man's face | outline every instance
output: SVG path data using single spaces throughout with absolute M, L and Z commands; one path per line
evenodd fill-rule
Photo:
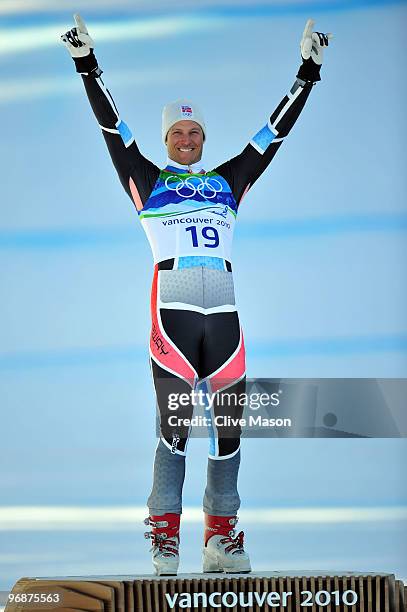
M 174 124 L 170 129 L 167 135 L 167 139 L 166 143 L 167 147 L 168 155 L 171 159 L 181 164 L 190 165 L 199 161 L 202 157 L 203 141 L 203 131 L 199 124 L 191 120 L 181 120 Z

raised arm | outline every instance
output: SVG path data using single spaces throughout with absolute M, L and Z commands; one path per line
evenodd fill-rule
M 238 205 L 242 202 L 243 197 L 271 162 L 286 137 L 297 120 L 308 98 L 314 84 L 320 80 L 320 70 L 322 63 L 322 48 L 328 45 L 331 34 L 323 34 L 312 31 L 314 23 L 310 18 L 305 27 L 301 42 L 301 48 L 302 64 L 297 74 L 297 78 L 289 92 L 282 100 L 270 117 L 266 125 L 255 134 L 250 142 L 240 154 L 214 169 L 228 181 Z
M 109 91 L 102 80 L 102 71 L 98 65 L 94 52 L 94 44 L 80 15 L 74 15 L 76 26 L 64 34 L 61 38 L 74 60 L 77 72 L 81 74 L 87 95 L 96 118 L 101 129 L 113 162 L 123 186 L 138 210 L 142 208 L 149 196 L 159 175 L 159 168 L 141 154 L 127 125 L 120 117 L 117 108 Z

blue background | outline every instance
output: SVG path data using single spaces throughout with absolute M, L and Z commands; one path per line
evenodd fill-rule
M 97 45 L 95 51 L 122 118 L 129 124 L 144 155 L 161 165 L 167 156 L 161 141 L 161 106 L 179 97 L 191 97 L 204 109 L 208 133 L 203 160 L 209 169 L 240 151 L 266 120 L 293 83 L 299 64 L 299 42 L 306 19 L 313 16 L 317 29 L 335 33 L 322 69 L 322 81 L 315 87 L 301 117 L 271 165 L 242 202 L 234 242 L 235 287 L 247 348 L 248 376 L 255 377 L 405 377 L 407 372 L 405 117 L 406 2 L 367 1 L 224 3 L 221 8 L 208 0 L 193 11 L 189 2 L 159 2 L 105 2 L 32 3 L 31 10 L 0 5 L 0 50 L 2 135 L 0 141 L 2 179 L 0 229 L 0 402 L 2 435 L 0 469 L 0 589 L 7 589 L 22 575 L 149 572 L 141 525 L 87 527 L 80 516 L 63 528 L 9 522 L 20 507 L 68 508 L 133 507 L 141 511 L 149 491 L 155 439 L 153 390 L 148 366 L 149 292 L 152 275 L 151 255 L 135 211 L 119 182 L 69 56 L 57 38 L 72 25 L 72 11 L 81 12 Z M 254 569 L 335 569 L 392 571 L 407 577 L 406 541 L 407 499 L 404 469 L 407 454 L 405 440 L 245 440 L 240 480 L 242 506 L 263 515 L 269 509 L 298 509 L 297 521 L 244 522 Z M 204 487 L 207 441 L 192 440 L 189 449 L 185 504 L 199 510 Z M 198 520 L 185 524 L 183 571 L 199 571 L 201 527 Z M 363 509 L 361 519 L 306 522 L 306 508 Z M 368 513 L 380 507 L 380 521 Z

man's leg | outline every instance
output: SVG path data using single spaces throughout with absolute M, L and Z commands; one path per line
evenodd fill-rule
M 243 412 L 243 407 L 237 403 L 236 399 L 242 396 L 245 391 L 245 377 L 222 391 L 217 392 L 211 413 L 211 418 L 213 425 L 210 429 L 210 445 L 207 470 L 207 483 L 203 503 L 204 512 L 211 515 L 222 516 L 235 516 L 240 506 L 240 499 L 237 486 L 238 475 L 240 464 L 240 441 L 241 429 L 240 425 L 230 424 L 230 419 L 241 419 Z M 215 419 L 220 420 L 220 424 L 216 427 Z
M 186 403 L 179 401 L 182 395 L 191 397 L 191 390 L 197 377 L 196 369 L 199 357 L 200 322 L 203 316 L 197 313 L 181 310 L 163 309 L 152 307 L 153 320 L 150 344 L 151 366 L 160 418 L 160 439 L 155 456 L 152 490 L 147 502 L 150 514 L 147 522 L 152 528 L 152 532 L 145 535 L 153 540 L 153 564 L 158 575 L 167 574 L 173 575 L 177 573 L 179 561 L 179 537 L 180 517 L 182 510 L 182 491 L 185 473 L 185 457 L 190 427 L 182 423 L 184 419 L 191 419 L 193 412 L 192 400 Z
M 205 518 L 205 531 L 203 561 L 204 571 L 248 572 L 251 568 L 249 558 L 243 547 L 243 531 L 234 538 L 240 499 L 237 487 L 238 474 L 240 463 L 240 444 L 241 428 L 238 422 L 243 412 L 243 403 L 245 387 L 245 356 L 243 339 L 237 312 L 213 314 L 207 317 L 205 341 L 206 386 L 208 391 L 214 399 L 211 410 L 210 445 L 207 475 L 207 483 L 203 503 Z
M 189 428 L 184 426 L 170 426 L 168 422 L 169 417 L 183 418 L 191 418 L 193 409 L 191 405 L 173 411 L 169 411 L 169 394 L 190 394 L 191 388 L 185 381 L 164 370 L 152 360 L 151 364 L 160 418 L 161 436 L 156 449 L 154 463 L 152 489 L 147 504 L 151 515 L 159 515 L 167 513 L 182 514 L 182 491 L 185 474 L 185 459 L 189 432 Z

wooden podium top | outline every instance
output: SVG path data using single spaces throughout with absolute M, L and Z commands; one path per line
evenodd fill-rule
M 24 578 L 24 580 L 51 580 L 96 581 L 105 580 L 128 581 L 135 581 L 173 579 L 183 580 L 192 579 L 211 579 L 221 577 L 225 577 L 234 578 L 238 577 L 249 578 L 297 578 L 304 577 L 308 578 L 315 577 L 358 577 L 394 577 L 394 574 L 389 573 L 343 571 L 315 570 L 306 571 L 296 570 L 288 570 L 284 571 L 253 571 L 249 573 L 239 574 L 233 573 L 229 574 L 225 573 L 178 573 L 177 576 L 157 576 L 153 574 L 109 575 L 69 576 L 52 576 Z
M 46 612 L 52 610 L 63 612 L 79 611 L 100 612 L 165 612 L 185 610 L 192 612 L 215 610 L 239 612 L 269 611 L 277 609 L 281 612 L 302 612 L 305 607 L 313 612 L 324 610 L 328 612 L 405 612 L 407 601 L 407 587 L 392 574 L 358 573 L 345 571 L 335 573 L 324 570 L 305 572 L 291 570 L 286 572 L 275 572 L 263 571 L 246 574 L 203 573 L 191 573 L 174 576 L 132 575 L 107 575 L 21 578 L 14 586 L 5 609 L 6 612 Z

